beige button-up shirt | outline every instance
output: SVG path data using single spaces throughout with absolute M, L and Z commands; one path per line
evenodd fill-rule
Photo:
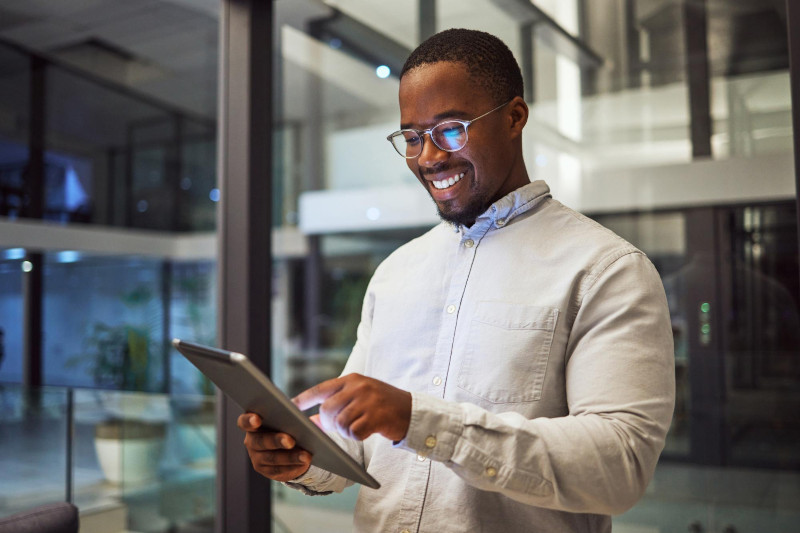
M 611 529 L 610 514 L 625 512 L 641 496 L 653 473 L 672 416 L 675 390 L 672 335 L 667 303 L 658 273 L 642 252 L 598 224 L 553 200 L 545 183 L 537 180 L 499 200 L 468 229 L 443 223 L 397 250 L 379 266 L 367 290 L 356 344 L 344 372 L 359 372 L 412 392 L 413 404 L 409 434 L 397 444 L 375 434 L 362 443 L 334 436 L 383 486 L 379 489 L 360 488 L 353 528 L 361 532 L 605 532 Z M 343 490 L 349 481 L 314 467 L 292 486 L 311 494 Z

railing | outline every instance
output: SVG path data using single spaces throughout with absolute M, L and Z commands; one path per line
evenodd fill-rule
M 175 396 L 75 388 L 48 387 L 30 390 L 17 385 L 0 384 L 0 517 L 47 502 L 72 501 L 85 514 L 122 510 L 128 519 L 121 529 L 110 520 L 105 528 L 93 530 L 113 532 L 123 529 L 141 531 L 166 531 L 191 523 L 198 530 L 212 530 L 214 517 L 215 453 L 214 396 Z

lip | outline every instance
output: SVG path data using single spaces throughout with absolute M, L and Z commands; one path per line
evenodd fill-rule
M 435 176 L 425 177 L 425 181 L 428 182 L 428 188 L 435 201 L 445 201 L 450 199 L 457 195 L 462 187 L 464 182 L 469 178 L 469 174 L 467 170 L 457 172 L 451 172 L 441 173 Z M 442 180 L 457 176 L 461 175 L 460 179 L 453 185 L 444 189 L 440 189 L 435 186 L 433 182 Z

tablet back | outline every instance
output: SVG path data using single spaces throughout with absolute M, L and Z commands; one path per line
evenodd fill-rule
M 358 463 L 317 426 L 244 355 L 177 339 L 173 339 L 173 345 L 181 353 L 238 405 L 245 411 L 260 414 L 265 429 L 281 431 L 293 436 L 298 446 L 312 453 L 312 464 L 330 472 L 337 474 L 372 488 L 379 488 L 380 484 Z

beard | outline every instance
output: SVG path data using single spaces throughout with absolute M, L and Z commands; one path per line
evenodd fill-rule
M 445 211 L 437 203 L 437 212 L 440 219 L 446 222 L 471 227 L 477 218 L 487 210 L 492 203 L 475 203 L 471 202 L 468 206 L 458 211 Z
M 477 218 L 489 209 L 493 202 L 488 196 L 485 191 L 480 191 L 475 183 L 470 183 L 471 195 L 469 202 L 464 206 L 460 208 L 449 206 L 450 202 L 446 202 L 441 204 L 434 202 L 437 208 L 437 212 L 440 219 L 446 222 L 471 227 Z
M 475 220 L 489 208 L 493 202 L 487 191 L 480 189 L 478 184 L 474 181 L 474 167 L 468 163 L 468 171 L 470 175 L 470 181 L 469 186 L 470 192 L 470 196 L 466 205 L 459 206 L 455 201 L 447 201 L 440 204 L 435 199 L 430 189 L 430 185 L 426 185 L 426 189 L 437 208 L 437 213 L 441 220 L 455 224 L 471 227 Z M 434 168 L 420 174 L 419 178 L 422 183 L 427 183 L 424 178 L 424 174 L 433 174 L 450 171 L 456 165 L 448 165 Z

